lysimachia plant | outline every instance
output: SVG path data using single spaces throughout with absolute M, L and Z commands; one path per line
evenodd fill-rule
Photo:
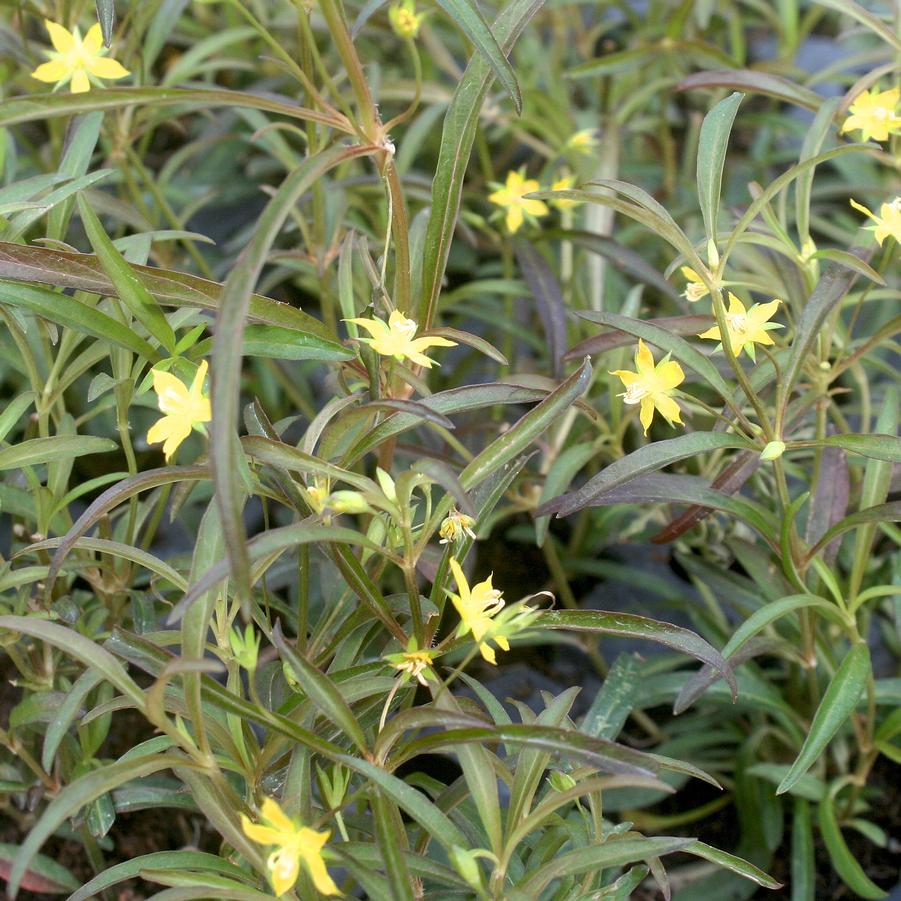
M 8 889 L 56 892 L 83 901 L 135 880 L 162 898 L 582 899 L 743 898 L 787 886 L 793 899 L 815 899 L 824 866 L 861 898 L 884 896 L 847 836 L 888 847 L 870 777 L 900 757 L 899 681 L 873 660 L 899 654 L 899 502 L 891 500 L 893 464 L 901 462 L 895 370 L 901 138 L 897 59 L 901 23 L 838 0 L 764 10 L 651 0 L 643 17 L 625 5 L 470 2 L 99 2 L 23 3 L 4 16 L 0 252 L 2 337 L 0 637 L 14 697 L 2 727 L 2 794 L 9 822 L 0 853 Z M 848 90 L 826 101 L 791 63 L 808 31 L 848 28 L 859 54 L 832 74 Z M 505 703 L 491 685 L 511 660 L 540 667 L 564 656 L 580 661 L 579 684 Z M 644 615 L 643 601 L 608 612 L 587 595 L 586 577 L 612 576 L 664 596 L 689 624 Z M 682 578 L 662 585 L 641 568 L 624 577 L 604 552 L 620 541 L 664 543 Z M 132 817 L 152 813 L 190 825 L 195 837 L 160 834 L 137 854 L 121 851 Z M 780 75 L 750 66 L 746 40 L 763 26 L 774 31 Z M 604 657 L 609 639 L 640 640 L 643 653 Z M 53 860 L 65 840 L 79 865 Z

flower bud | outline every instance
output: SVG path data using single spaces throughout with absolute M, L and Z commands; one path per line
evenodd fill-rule
M 771 461 L 779 459 L 783 454 L 786 448 L 785 442 L 778 440 L 773 440 L 767 444 L 761 453 L 760 458 L 763 461 Z

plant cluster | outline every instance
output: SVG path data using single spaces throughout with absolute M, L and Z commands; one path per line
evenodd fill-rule
M 125 884 L 163 901 L 286 897 L 513 901 L 885 897 L 898 872 L 891 818 L 901 799 L 901 507 L 892 470 L 901 460 L 897 366 L 901 224 L 901 6 L 852 0 L 507 2 L 490 9 L 471 0 L 238 0 L 26 1 L 4 7 L 0 115 L 0 635 L 6 686 L 0 734 L 0 869 L 9 889 L 68 894 L 69 901 L 111 896 Z M 122 843 L 146 816 L 174 825 L 132 854 Z M 531 675 L 528 697 L 508 699 L 500 677 L 517 669 Z M 830 61 L 805 69 L 799 61 L 814 47 Z

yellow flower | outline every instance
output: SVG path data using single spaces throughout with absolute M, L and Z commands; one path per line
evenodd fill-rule
M 51 61 L 38 66 L 31 74 L 34 78 L 46 83 L 54 83 L 59 87 L 71 81 L 71 93 L 82 93 L 90 90 L 90 76 L 100 79 L 120 79 L 131 74 L 114 59 L 104 57 L 106 50 L 102 45 L 102 32 L 99 24 L 93 24 L 82 41 L 78 26 L 72 32 L 60 25 L 45 19 L 45 25 L 48 31 L 54 50 L 45 52 Z
M 853 208 L 864 213 L 876 223 L 876 225 L 867 227 L 874 231 L 874 235 L 878 243 L 882 245 L 886 237 L 892 236 L 897 242 L 901 243 L 901 197 L 896 197 L 892 202 L 881 204 L 879 216 L 875 214 L 866 207 L 851 199 L 850 203 Z
M 596 148 L 598 143 L 595 131 L 591 129 L 583 129 L 573 134 L 568 140 L 565 148 L 574 150 L 579 153 L 589 154 Z
M 395 33 L 402 38 L 415 39 L 418 35 L 424 16 L 416 13 L 414 0 L 402 0 L 392 5 L 389 10 L 389 20 Z
M 626 404 L 640 404 L 640 420 L 646 436 L 656 409 L 672 427 L 675 423 L 682 424 L 679 407 L 670 395 L 685 378 L 684 373 L 679 363 L 666 358 L 656 365 L 652 353 L 640 338 L 634 359 L 636 371 L 618 370 L 610 373 L 621 380 L 626 390 L 622 395 Z
M 687 266 L 682 266 L 680 269 L 681 274 L 686 278 L 687 282 L 683 295 L 689 302 L 695 302 L 709 294 L 709 290 L 695 270 Z
M 769 322 L 781 303 L 778 299 L 765 304 L 756 304 L 747 311 L 739 299 L 730 291 L 729 296 L 730 306 L 725 316 L 732 353 L 738 356 L 743 348 L 753 360 L 755 356 L 754 344 L 773 345 L 774 341 L 768 334 L 769 329 L 781 327 Z M 719 326 L 715 326 L 698 335 L 702 338 L 721 341 Z
M 392 665 L 394 669 L 415 679 L 423 686 L 427 686 L 427 680 L 435 678 L 429 669 L 433 662 L 434 656 L 433 651 L 417 649 L 415 638 L 410 638 L 406 651 L 394 654 L 386 655 L 384 659 Z
M 875 89 L 859 94 L 854 100 L 849 109 L 849 114 L 841 128 L 841 133 L 853 130 L 861 130 L 863 140 L 886 141 L 890 134 L 901 131 L 901 119 L 895 112 L 899 99 L 899 89 L 894 88 L 880 92 Z
M 462 538 L 464 534 L 476 541 L 476 536 L 471 527 L 476 522 L 473 518 L 453 508 L 442 522 L 439 529 L 440 544 L 454 543 Z
M 261 817 L 263 824 L 255 824 L 242 813 L 241 817 L 242 827 L 245 835 L 255 842 L 276 848 L 266 861 L 275 895 L 280 896 L 293 888 L 299 874 L 301 863 L 307 869 L 317 890 L 325 895 L 338 895 L 339 890 L 327 871 L 321 852 L 330 835 L 330 831 L 318 832 L 309 828 L 296 825 L 282 810 L 276 801 L 266 797 L 261 808 Z
M 513 234 L 521 227 L 526 217 L 532 218 L 547 215 L 549 211 L 545 203 L 536 199 L 526 199 L 525 195 L 541 190 L 538 181 L 533 179 L 526 179 L 521 170 L 508 172 L 505 185 L 499 187 L 487 198 L 494 204 L 506 209 L 505 223 L 508 231 Z
M 456 346 L 456 342 L 440 337 L 430 337 L 414 338 L 417 328 L 416 322 L 407 318 L 396 309 L 390 314 L 387 324 L 380 319 L 356 318 L 345 320 L 363 328 L 373 337 L 358 339 L 370 345 L 380 355 L 395 357 L 399 362 L 408 359 L 417 364 L 430 369 L 434 362 L 423 353 L 431 346 L 448 347 Z
M 167 461 L 171 458 L 178 446 L 189 436 L 194 426 L 211 421 L 211 408 L 209 398 L 202 393 L 208 365 L 204 360 L 198 368 L 190 388 L 186 387 L 176 376 L 171 373 L 154 369 L 152 373 L 153 379 L 153 387 L 158 396 L 158 405 L 161 412 L 166 414 L 148 430 L 147 441 L 151 444 L 164 442 L 163 451 Z
M 456 559 L 451 558 L 450 566 L 455 579 L 459 594 L 449 593 L 452 601 L 461 619 L 457 634 L 461 637 L 470 631 L 477 643 L 482 657 L 491 664 L 496 664 L 495 650 L 488 644 L 486 637 L 493 637 L 498 647 L 505 651 L 509 650 L 509 643 L 503 635 L 490 636 L 493 627 L 492 618 L 503 609 L 504 603 L 501 592 L 492 586 L 492 576 L 470 588 L 462 569 Z
M 575 182 L 575 178 L 571 175 L 565 175 L 558 178 L 552 183 L 551 190 L 556 191 L 567 191 L 573 189 Z M 551 204 L 560 210 L 569 209 L 580 205 L 583 201 L 564 198 L 556 198 L 549 200 Z

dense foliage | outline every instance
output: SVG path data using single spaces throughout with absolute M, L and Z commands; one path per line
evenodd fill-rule
M 0 872 L 11 891 L 109 897 L 203 898 L 546 899 L 882 898 L 896 881 L 901 744 L 901 506 L 897 491 L 901 118 L 901 5 L 861 0 L 474 1 L 343 0 L 22 0 L 0 6 L 0 383 L 0 628 L 5 680 L 0 738 Z

